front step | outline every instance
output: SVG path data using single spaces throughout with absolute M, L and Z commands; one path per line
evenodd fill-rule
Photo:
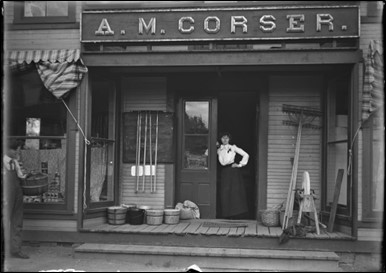
M 313 251 L 277 250 L 248 249 L 228 248 L 213 248 L 191 247 L 169 246 L 133 245 L 109 244 L 102 244 L 86 243 L 74 248 L 74 258 L 85 258 L 102 259 L 122 261 L 167 268 L 178 268 L 182 269 L 196 263 L 203 271 L 209 271 L 214 270 L 219 271 L 223 270 L 248 271 L 254 270 L 283 271 L 340 271 L 338 266 L 339 256 L 333 252 Z

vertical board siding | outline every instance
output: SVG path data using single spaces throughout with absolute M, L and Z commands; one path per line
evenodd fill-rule
M 121 85 L 122 95 L 122 112 L 137 111 L 144 111 L 148 110 L 155 111 L 166 111 L 167 105 L 166 77 L 128 77 L 122 79 Z M 145 192 L 142 192 L 143 178 L 141 175 L 139 178 L 139 191 L 136 193 L 136 176 L 131 176 L 131 167 L 136 165 L 122 163 L 122 156 L 121 154 L 120 183 L 121 203 L 134 203 L 138 206 L 143 205 L 149 206 L 155 209 L 163 209 L 165 202 L 165 185 L 166 169 L 165 165 L 157 164 L 157 188 L 155 193 L 151 193 L 150 188 L 150 176 L 145 176 Z
M 267 181 L 267 208 L 276 205 L 286 201 L 292 170 L 291 158 L 294 158 L 297 133 L 297 127 L 291 127 L 283 124 L 283 120 L 288 120 L 288 115 L 282 112 L 282 104 L 312 107 L 320 109 L 321 101 L 321 96 L 322 78 L 317 76 L 271 76 L 269 83 L 270 88 L 269 95 L 268 148 Z M 308 171 L 310 175 L 311 185 L 311 189 L 314 189 L 318 198 L 316 206 L 320 209 L 321 181 L 321 140 L 322 130 L 303 129 L 302 134 L 297 181 L 297 188 L 301 187 L 303 172 Z M 313 123 L 319 124 L 321 120 L 317 120 Z
M 166 82 L 166 78 L 162 77 L 132 77 L 128 78 L 125 78 L 122 80 L 123 112 L 136 111 L 155 110 L 162 111 L 166 111 L 167 101 Z

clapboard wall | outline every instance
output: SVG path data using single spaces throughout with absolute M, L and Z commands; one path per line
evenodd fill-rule
M 285 76 L 271 76 L 269 79 L 269 103 L 268 146 L 267 179 L 267 206 L 268 208 L 286 201 L 292 170 L 291 158 L 294 158 L 297 133 L 297 127 L 291 127 L 283 124 L 283 120 L 287 120 L 288 116 L 282 112 L 282 104 L 312 107 L 320 109 L 321 105 L 321 89 L 323 85 L 322 77 L 318 76 L 296 76 L 287 75 Z M 315 190 L 319 199 L 321 195 L 321 140 L 322 130 L 303 129 L 302 136 L 299 160 L 297 182 L 297 187 L 301 187 L 303 172 L 308 171 L 310 175 L 311 185 L 311 189 Z M 317 200 L 317 207 L 320 208 L 319 200 Z
M 166 111 L 167 103 L 167 82 L 165 77 L 126 77 L 121 80 L 122 102 L 122 112 L 141 111 Z M 156 192 L 151 193 L 150 186 L 150 176 L 145 176 L 145 181 L 143 181 L 143 176 L 139 176 L 138 181 L 138 187 L 139 191 L 136 191 L 137 187 L 137 177 L 132 175 L 131 170 L 135 163 L 123 163 L 121 153 L 120 182 L 121 203 L 127 204 L 130 203 L 149 206 L 155 209 L 161 209 L 165 207 L 165 179 L 172 172 L 173 168 L 170 164 L 157 164 L 157 185 Z M 123 135 L 120 139 L 124 139 Z M 136 128 L 131 129 L 136 131 Z M 144 191 L 142 190 L 144 184 Z

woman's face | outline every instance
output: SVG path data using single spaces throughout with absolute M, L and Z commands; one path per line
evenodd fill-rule
M 230 140 L 228 136 L 222 136 L 221 140 L 223 145 L 225 145 L 229 144 L 229 140 Z

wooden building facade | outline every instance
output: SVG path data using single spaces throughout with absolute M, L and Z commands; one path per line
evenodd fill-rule
M 381 17 L 383 9 L 381 2 L 354 1 L 348 2 L 313 1 L 308 2 L 288 1 L 270 2 L 184 1 L 179 4 L 169 1 L 135 1 L 131 3 L 68 2 L 54 2 L 58 7 L 43 1 L 9 2 L 5 3 L 5 55 L 20 65 L 15 69 L 8 68 L 6 57 L 4 95 L 12 102 L 5 109 L 8 136 L 25 140 L 26 148 L 21 152 L 25 168 L 48 173 L 49 181 L 55 181 L 59 174 L 59 185 L 44 196 L 25 196 L 25 240 L 80 242 L 87 240 L 83 229 L 106 223 L 106 207 L 132 203 L 159 209 L 172 208 L 179 202 L 190 200 L 198 204 L 203 219 L 221 219 L 216 142 L 221 131 L 231 131 L 235 143 L 250 154 L 249 164 L 242 169 L 247 190 L 248 214 L 244 219 L 259 220 L 259 211 L 285 202 L 295 154 L 297 127 L 287 125 L 295 118 L 283 112 L 283 104 L 311 108 L 323 113 L 320 117 L 307 121 L 316 126 L 303 129 L 299 157 L 297 184 L 301 188 L 303 171 L 309 171 L 312 188 L 317 195 L 316 206 L 324 223 L 328 223 L 338 170 L 344 170 L 334 228 L 354 239 L 376 245 L 382 238 L 383 210 L 384 160 L 383 94 L 378 96 L 370 91 L 380 87 L 375 84 L 368 90 L 368 56 L 384 56 L 378 46 L 382 35 Z M 83 63 L 88 71 L 78 86 L 59 99 L 49 97 L 36 69 L 41 60 L 53 63 Z M 33 135 L 26 131 L 26 118 L 40 121 L 40 133 Z M 64 58 L 60 58 L 62 50 L 71 50 Z

